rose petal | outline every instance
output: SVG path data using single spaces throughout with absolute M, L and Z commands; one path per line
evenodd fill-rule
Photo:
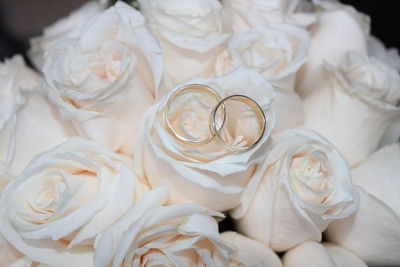
M 400 246 L 400 229 L 392 226 L 400 224 L 400 217 L 394 213 L 392 209 L 383 202 L 359 188 L 360 196 L 360 205 L 358 211 L 350 217 L 333 222 L 328 228 L 326 232 L 326 239 L 331 242 L 347 249 L 352 252 L 363 260 L 369 265 L 375 266 L 394 265 L 400 263 L 400 255 L 397 250 Z
M 367 265 L 359 258 L 355 255 L 349 251 L 341 247 L 334 245 L 330 243 L 323 243 L 324 246 L 328 253 L 331 257 L 337 266 L 344 267 L 367 267 Z
M 336 266 L 334 261 L 326 249 L 320 243 L 314 242 L 309 241 L 301 244 L 293 248 L 284 254 L 282 261 L 284 267 L 297 267 L 304 266 L 317 267 L 321 266 L 332 267 Z
M 246 266 L 263 266 L 278 267 L 283 266 L 279 258 L 270 248 L 259 242 L 248 238 L 235 232 L 225 232 L 220 235 L 224 241 L 231 246 L 236 249 L 236 253 L 231 257 L 231 261 Z

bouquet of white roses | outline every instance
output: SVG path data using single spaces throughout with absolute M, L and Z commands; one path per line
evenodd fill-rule
M 351 7 L 334 0 L 223 0 L 139 0 L 139 10 L 121 1 L 111 6 L 104 1 L 91 1 L 45 30 L 43 35 L 32 39 L 29 56 L 37 71 L 30 69 L 19 54 L 0 64 L 0 266 L 356 266 L 400 266 L 400 106 L 400 59 L 397 49 L 388 49 L 369 33 L 370 18 Z M 222 231 L 217 224 L 229 217 L 234 224 L 229 231 Z

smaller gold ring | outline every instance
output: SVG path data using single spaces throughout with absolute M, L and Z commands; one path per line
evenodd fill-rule
M 208 143 L 213 140 L 214 136 L 211 132 L 209 137 L 203 139 L 195 140 L 189 139 L 184 137 L 178 133 L 177 133 L 169 120 L 169 115 L 170 107 L 172 103 L 177 97 L 185 92 L 194 90 L 195 91 L 199 91 L 205 93 L 215 99 L 218 104 L 222 99 L 216 91 L 210 87 L 205 85 L 199 84 L 187 84 L 177 89 L 170 97 L 167 102 L 164 110 L 165 114 L 164 115 L 166 124 L 172 134 L 178 139 L 183 142 L 193 144 L 204 144 Z M 224 115 L 224 119 L 222 124 L 224 125 L 225 117 Z M 225 106 L 223 106 L 223 107 L 225 111 Z
M 249 150 L 255 147 L 259 143 L 263 136 L 265 132 L 266 126 L 266 118 L 264 112 L 257 102 L 251 98 L 247 96 L 243 95 L 231 95 L 221 100 L 214 108 L 211 113 L 210 124 L 210 130 L 212 134 L 216 137 L 217 141 L 223 145 L 229 150 L 235 152 L 244 152 Z M 244 103 L 252 108 L 257 117 L 260 124 L 259 137 L 251 144 L 247 146 L 238 146 L 232 145 L 228 143 L 224 140 L 222 136 L 221 131 L 223 127 L 223 123 L 217 130 L 216 119 L 216 113 L 220 106 L 224 104 L 227 100 L 235 101 L 239 101 Z M 224 114 L 226 111 L 226 107 L 224 107 Z

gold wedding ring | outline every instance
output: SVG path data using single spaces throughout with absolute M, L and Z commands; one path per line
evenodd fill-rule
M 199 84 L 189 84 L 183 86 L 179 88 L 171 95 L 166 104 L 164 112 L 165 112 L 165 121 L 168 128 L 173 135 L 179 140 L 186 143 L 193 144 L 204 144 L 208 143 L 213 140 L 214 136 L 210 131 L 210 135 L 206 138 L 202 139 L 189 139 L 179 134 L 174 128 L 169 119 L 170 108 L 172 103 L 176 100 L 177 97 L 189 91 L 196 91 L 204 93 L 210 96 L 215 99 L 216 103 L 220 103 L 222 99 L 216 91 L 209 87 L 205 85 Z M 223 126 L 225 118 L 225 113 L 224 117 L 222 124 Z M 223 106 L 224 112 L 225 112 L 225 106 Z
M 266 126 L 266 118 L 264 113 L 262 109 L 258 104 L 258 103 L 251 98 L 244 95 L 231 95 L 219 101 L 219 102 L 214 108 L 211 113 L 210 122 L 210 129 L 212 134 L 217 140 L 219 142 L 223 145 L 229 150 L 235 152 L 244 152 L 249 150 L 255 147 L 259 143 L 263 136 L 265 132 Z M 217 130 L 216 115 L 219 108 L 227 101 L 238 101 L 243 103 L 249 106 L 253 110 L 257 117 L 260 127 L 258 134 L 258 138 L 252 143 L 246 146 L 236 146 L 228 143 L 223 137 L 221 132 L 223 127 L 223 123 Z M 224 112 L 226 112 L 226 107 L 224 107 Z

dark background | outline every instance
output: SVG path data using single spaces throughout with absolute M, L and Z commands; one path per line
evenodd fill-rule
M 41 34 L 43 28 L 51 24 L 61 18 L 66 16 L 73 10 L 77 8 L 89 0 L 0 0 L 0 61 L 17 53 L 25 54 L 29 47 L 28 39 Z M 342 2 L 352 5 L 362 12 L 370 15 L 372 23 L 371 25 L 372 33 L 384 42 L 387 46 L 392 47 L 400 48 L 399 13 L 400 9 L 398 6 L 400 1 L 396 0 L 342 0 Z

